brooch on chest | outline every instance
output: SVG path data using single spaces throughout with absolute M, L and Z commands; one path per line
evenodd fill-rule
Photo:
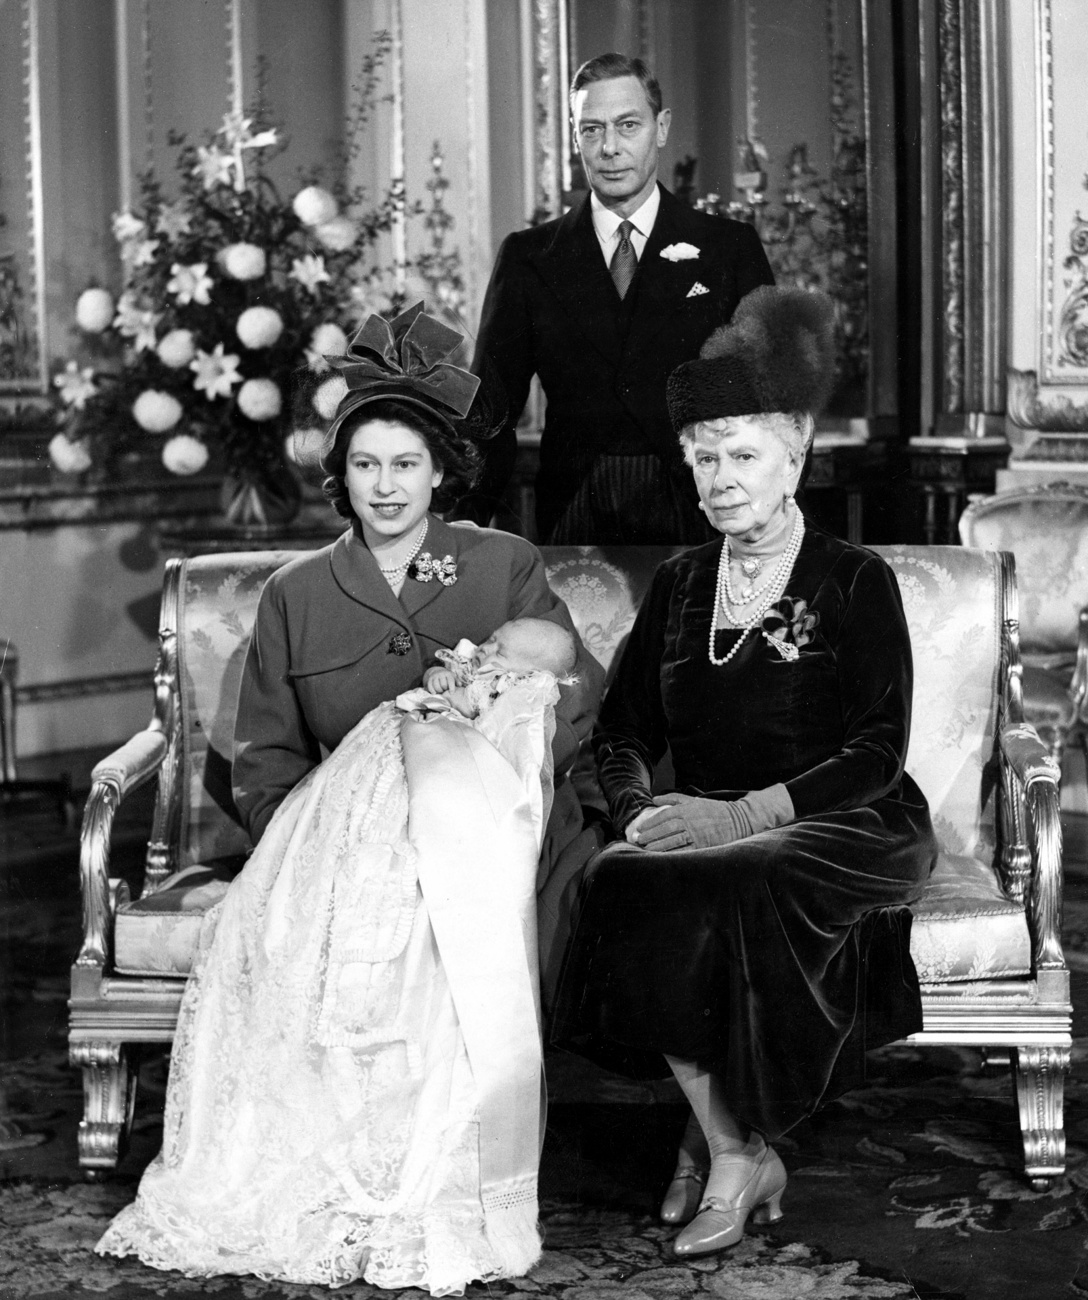
M 405 656 L 412 650 L 412 640 L 411 635 L 407 632 L 402 630 L 393 635 L 388 644 L 387 653 L 399 656 Z
M 452 586 L 457 578 L 457 566 L 452 556 L 448 554 L 441 560 L 436 559 L 428 552 L 422 552 L 412 562 L 408 571 L 410 577 L 419 582 L 429 582 L 436 578 L 443 586 Z

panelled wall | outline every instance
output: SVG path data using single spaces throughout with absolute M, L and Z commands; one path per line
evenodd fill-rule
M 474 328 L 493 255 L 501 238 L 559 195 L 545 173 L 557 157 L 565 111 L 561 86 L 572 61 L 611 46 L 651 56 L 676 115 L 662 174 L 688 152 L 698 157 L 697 192 L 728 191 L 752 96 L 738 89 L 745 75 L 769 95 L 804 73 L 804 45 L 826 30 L 827 13 L 846 13 L 845 0 L 807 5 L 813 29 L 775 46 L 771 9 L 793 13 L 798 0 L 722 4 L 689 0 L 29 0 L 7 0 L 0 7 L 0 208 L 9 222 L 0 232 L 0 252 L 30 234 L 22 188 L 28 165 L 21 113 L 27 15 L 34 14 L 40 119 L 43 335 L 49 360 L 66 354 L 74 299 L 93 280 L 116 287 L 120 276 L 109 220 L 133 192 L 134 177 L 150 163 L 168 186 L 173 172 L 172 128 L 200 140 L 235 104 L 249 105 L 261 87 L 270 117 L 282 123 L 290 144 L 272 171 L 285 196 L 296 186 L 299 170 L 332 165 L 353 89 L 376 32 L 391 32 L 394 47 L 381 74 L 380 95 L 354 163 L 355 177 L 376 197 L 400 173 L 412 198 L 424 199 L 436 142 L 451 186 L 446 195 L 466 280 L 468 326 Z M 0 646 L 9 637 L 21 654 L 21 681 L 31 689 L 19 712 L 21 754 L 96 744 L 106 748 L 145 723 L 151 691 L 125 687 L 151 668 L 162 559 L 146 504 L 106 523 L 89 514 L 64 526 L 0 527 Z M 988 249 L 1009 285 L 1009 361 L 1016 372 L 1043 374 L 1048 303 L 1067 293 L 1070 230 L 1088 164 L 1083 124 L 1075 121 L 1088 38 L 1082 0 L 910 0 L 905 7 L 939 33 L 938 17 L 958 13 L 999 31 L 1008 101 L 999 106 L 1008 132 L 1009 168 L 1003 184 L 1008 246 Z M 801 116 L 764 130 L 779 164 L 799 130 L 810 140 L 814 165 L 824 165 L 818 136 Z M 425 234 L 417 222 L 377 252 L 418 251 Z M 756 15 L 763 45 L 746 41 L 736 22 L 748 10 Z M 927 320 L 940 321 L 945 309 L 936 281 L 927 288 Z M 1068 369 L 1061 399 L 1080 403 L 1082 377 Z M 908 345 L 881 320 L 882 342 L 901 351 Z M 782 73 L 789 60 L 800 60 L 797 76 Z M 870 18 L 884 0 L 863 0 Z M 890 126 L 870 122 L 870 139 Z

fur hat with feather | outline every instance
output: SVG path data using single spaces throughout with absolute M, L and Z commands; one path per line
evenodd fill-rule
M 732 416 L 793 412 L 817 414 L 829 397 L 834 378 L 834 309 L 830 298 L 822 292 L 785 287 L 763 286 L 743 297 L 730 323 L 717 329 L 704 343 L 698 359 L 683 364 L 671 373 L 666 389 L 671 423 L 677 433 L 692 423 Z

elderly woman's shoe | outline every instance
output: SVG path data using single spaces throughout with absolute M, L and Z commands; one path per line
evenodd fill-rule
M 785 1168 L 774 1149 L 768 1145 L 759 1159 L 751 1168 L 752 1172 L 738 1196 L 728 1201 L 713 1195 L 704 1198 L 694 1219 L 676 1238 L 673 1248 L 676 1255 L 683 1258 L 706 1254 L 735 1245 L 742 1237 L 745 1224 L 750 1215 L 756 1223 L 773 1223 L 782 1218 L 781 1199 L 787 1180 Z
M 660 1219 L 667 1224 L 679 1226 L 689 1223 L 697 1213 L 709 1173 L 709 1166 L 692 1164 L 678 1164 L 675 1170 L 660 1207 Z

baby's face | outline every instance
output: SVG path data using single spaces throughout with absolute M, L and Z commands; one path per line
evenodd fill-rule
M 538 656 L 534 653 L 536 648 L 530 635 L 513 623 L 508 623 L 501 626 L 477 648 L 472 660 L 478 669 L 484 666 L 517 671 L 530 671 L 536 668 Z

